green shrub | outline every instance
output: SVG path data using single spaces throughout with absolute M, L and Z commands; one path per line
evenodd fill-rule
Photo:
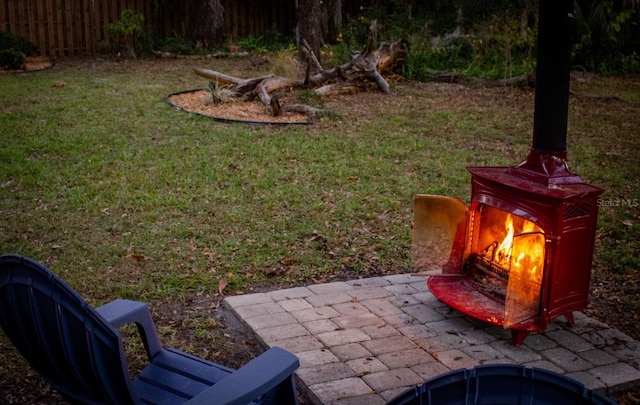
M 5 69 L 19 69 L 23 68 L 27 57 L 33 54 L 37 48 L 35 45 L 23 37 L 15 35 L 9 32 L 0 30 L 0 68 Z
M 306 89 L 301 91 L 298 95 L 298 100 L 302 103 L 319 108 L 324 108 L 325 106 L 324 101 L 324 97 L 316 92 L 311 90 Z
M 264 43 L 263 37 L 257 37 L 250 34 L 243 38 L 239 39 L 237 45 L 240 50 L 252 53 L 266 53 L 268 50 Z
M 126 56 L 135 58 L 137 50 L 145 43 L 144 20 L 144 16 L 130 9 L 126 9 L 121 12 L 120 18 L 116 22 L 109 24 L 109 30 L 110 38 L 114 41 L 115 51 L 120 51 L 125 52 Z
M 629 55 L 623 55 L 621 59 L 621 71 L 625 74 L 640 73 L 640 56 L 634 51 Z
M 24 53 L 17 51 L 13 49 L 5 49 L 0 51 L 0 68 L 3 69 L 16 70 L 24 68 L 24 65 L 26 61 L 26 56 Z
M 159 41 L 158 49 L 164 52 L 168 52 L 174 54 L 181 54 L 186 55 L 195 53 L 192 45 L 182 37 L 178 36 L 171 37 L 165 38 Z
M 412 46 L 406 58 L 405 65 L 402 72 L 404 76 L 412 80 L 425 81 L 430 79 L 435 73 L 443 71 L 450 72 L 463 72 L 469 69 L 478 57 L 478 52 L 476 42 L 473 37 L 465 36 L 459 36 L 446 41 L 446 43 L 440 46 L 434 46 L 423 44 L 420 46 Z
M 445 2 L 408 2 L 400 0 L 391 0 L 363 9 L 357 17 L 347 18 L 337 39 L 338 45 L 331 48 L 333 55 L 345 54 L 345 50 L 361 50 L 366 42 L 371 20 L 378 20 L 377 41 L 393 41 L 401 38 L 407 40 L 410 45 L 403 74 L 409 78 L 417 80 L 426 80 L 435 73 L 441 71 L 454 72 L 461 75 L 501 79 L 530 73 L 535 67 L 536 59 L 538 8 L 538 0 L 524 0 L 516 2 L 505 0 L 495 0 L 480 2 L 473 0 L 460 0 Z M 603 74 L 640 73 L 640 20 L 637 9 L 619 0 L 576 0 L 574 4 L 577 23 L 577 35 L 574 39 L 572 61 L 575 67 Z
M 288 48 L 290 44 L 295 43 L 295 40 L 286 36 L 280 32 L 276 29 L 269 29 L 265 31 L 263 41 L 266 48 L 270 51 L 280 51 L 284 50 Z
M 346 21 L 339 43 L 349 49 L 362 49 L 368 33 L 370 21 L 374 19 L 378 20 L 378 41 L 391 41 L 403 38 L 409 42 L 409 50 L 402 73 L 412 80 L 427 80 L 438 72 L 453 72 L 457 74 L 479 76 L 501 79 L 527 73 L 533 68 L 536 37 L 536 18 L 537 8 L 527 2 L 515 6 L 506 0 L 495 0 L 488 6 L 476 4 L 469 0 L 439 4 L 437 8 L 397 0 L 393 0 L 380 6 L 366 9 L 359 18 Z M 334 53 L 339 50 L 333 46 Z
M 572 62 L 588 70 L 603 74 L 626 73 L 636 73 L 640 72 L 637 59 L 637 51 L 640 47 L 640 38 L 639 21 L 633 9 L 620 10 L 614 1 L 610 0 L 600 1 L 579 1 L 577 9 L 578 33 L 577 43 L 573 47 Z
M 340 42 L 336 44 L 329 47 L 327 58 L 327 63 L 334 65 L 341 65 L 349 61 L 351 56 L 352 51 L 350 50 L 349 45 L 343 42 Z
M 236 94 L 229 85 L 221 85 L 217 82 L 209 82 L 206 90 L 210 93 L 211 97 L 211 103 L 218 104 L 233 101 L 237 101 Z

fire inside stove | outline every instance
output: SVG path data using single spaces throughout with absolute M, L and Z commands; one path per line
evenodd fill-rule
M 471 235 L 472 239 L 471 248 L 472 252 L 465 261 L 465 271 L 478 289 L 491 297 L 504 302 L 505 308 L 504 327 L 509 326 L 538 314 L 545 259 L 545 236 L 543 230 L 532 222 L 520 217 L 489 206 L 481 206 L 480 210 L 472 215 L 476 218 L 472 223 Z
M 482 321 L 511 329 L 513 344 L 520 345 L 529 332 L 544 331 L 552 319 L 562 315 L 573 325 L 573 312 L 582 310 L 587 306 L 597 218 L 597 199 L 603 190 L 583 182 L 549 186 L 522 178 L 518 170 L 511 167 L 469 167 L 472 183 L 471 203 L 469 207 L 462 201 L 451 197 L 419 194 L 415 196 L 412 252 L 414 272 L 428 277 L 427 284 L 434 296 L 454 309 Z

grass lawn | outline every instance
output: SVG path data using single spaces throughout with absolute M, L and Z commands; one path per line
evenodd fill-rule
M 348 278 L 409 272 L 413 197 L 417 193 L 449 195 L 470 202 L 470 179 L 465 166 L 517 164 L 526 157 L 531 143 L 534 96 L 533 89 L 488 88 L 478 89 L 443 83 L 414 83 L 395 78 L 390 96 L 372 92 L 326 99 L 325 105 L 343 118 L 324 118 L 312 125 L 271 127 L 221 123 L 172 108 L 163 99 L 171 93 L 206 86 L 206 81 L 190 71 L 196 65 L 247 78 L 259 75 L 249 60 L 144 60 L 117 62 L 107 59 L 65 60 L 49 69 L 29 74 L 0 74 L 0 253 L 19 253 L 38 260 L 53 270 L 96 306 L 119 296 L 149 302 L 156 317 L 164 343 L 235 367 L 245 362 L 254 347 L 227 338 L 224 321 L 209 316 L 220 300 L 221 279 L 227 284 L 224 295 Z M 570 167 L 588 182 L 607 189 L 602 198 L 594 272 L 592 314 L 640 339 L 640 277 L 640 76 L 573 80 L 568 135 Z M 32 387 L 43 387 L 19 359 L 9 342 L 0 333 L 0 394 L 19 402 L 43 394 Z

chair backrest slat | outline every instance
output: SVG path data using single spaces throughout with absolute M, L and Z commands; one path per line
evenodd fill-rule
M 5 255 L 0 258 L 0 325 L 12 342 L 33 368 L 67 399 L 76 403 L 107 404 L 134 404 L 138 401 L 132 395 L 132 388 L 119 333 L 70 287 L 46 268 L 31 260 L 17 255 Z

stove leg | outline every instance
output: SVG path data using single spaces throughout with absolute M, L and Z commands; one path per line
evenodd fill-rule
M 573 327 L 575 326 L 575 322 L 573 314 L 573 312 L 569 312 L 569 313 L 564 314 L 564 316 L 572 328 Z
M 521 345 L 530 332 L 525 330 L 521 330 L 511 329 L 512 340 L 512 344 L 515 346 L 521 346 Z

